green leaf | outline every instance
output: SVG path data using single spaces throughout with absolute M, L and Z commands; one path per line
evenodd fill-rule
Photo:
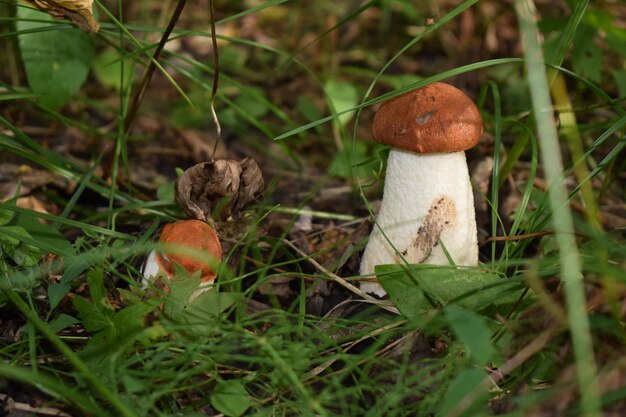
M 260 118 L 267 114 L 270 109 L 267 103 L 263 89 L 256 87 L 249 86 L 242 90 L 239 96 L 235 99 L 235 103 L 240 107 L 243 112 L 253 118 Z
M 168 182 L 158 186 L 156 194 L 158 199 L 161 201 L 174 204 L 175 198 L 175 182 Z
M 236 380 L 228 380 L 226 381 L 220 381 L 213 390 L 210 400 L 213 407 L 219 412 L 229 417 L 238 417 L 244 414 L 251 405 L 251 401 L 246 390 L 244 385 L 240 382 Z
M 573 47 L 571 59 L 574 70 L 581 76 L 595 82 L 601 82 L 601 70 L 603 55 L 602 49 L 595 45 L 594 41 L 597 31 L 592 27 L 585 25 L 580 25 L 573 40 Z
M 69 284 L 63 283 L 53 283 L 48 286 L 48 296 L 51 310 L 55 309 L 63 298 L 69 291 L 71 288 Z
M 72 316 L 65 314 L 59 314 L 56 318 L 49 323 L 49 327 L 53 332 L 57 333 L 72 325 L 79 323 L 78 319 Z
M 491 332 L 484 318 L 470 311 L 462 309 L 456 306 L 449 306 L 445 308 L 446 318 L 458 338 L 465 346 L 469 354 L 475 361 L 479 365 L 484 365 L 491 360 L 494 352 L 494 348 L 491 339 Z
M 89 357 L 96 363 L 102 363 L 103 359 L 110 357 L 134 341 L 148 338 L 148 332 L 144 332 L 144 320 L 147 314 L 154 310 L 158 305 L 158 301 L 152 300 L 130 306 L 117 311 L 108 303 L 107 292 L 103 282 L 103 271 L 101 267 L 89 269 L 88 276 L 88 282 L 92 303 L 83 297 L 77 296 L 72 299 L 74 306 L 77 310 L 85 330 L 94 334 L 83 351 L 83 355 Z
M 171 290 L 165 300 L 163 311 L 166 316 L 173 321 L 186 323 L 202 321 L 203 319 L 216 316 L 232 305 L 241 298 L 241 293 L 236 293 L 226 292 L 218 293 L 215 288 L 210 288 L 202 289 L 200 286 L 201 282 L 198 273 L 191 276 L 182 268 L 175 264 L 175 276 L 166 281 Z
M 112 324 L 111 320 L 113 313 L 112 311 L 105 311 L 81 296 L 72 297 L 72 302 L 78 313 L 84 328 L 89 332 L 95 333 L 104 329 Z
M 18 7 L 18 20 L 16 24 L 19 32 L 29 32 L 19 34 L 19 43 L 22 57 L 29 85 L 33 93 L 37 95 L 39 102 L 43 105 L 50 108 L 58 108 L 67 102 L 79 89 L 86 79 L 94 53 L 94 38 L 76 28 L 69 29 L 65 26 L 54 23 L 52 17 L 45 13 L 24 7 Z M 51 24 L 42 23 L 41 20 L 51 22 Z
M 133 63 L 131 59 L 124 59 L 117 49 L 107 48 L 96 56 L 93 62 L 93 67 L 94 73 L 100 82 L 105 86 L 114 88 L 118 90 L 122 87 L 125 89 L 131 85 L 133 80 Z M 122 86 L 122 70 L 124 83 Z
M 9 285 L 16 291 L 26 291 L 36 287 L 38 285 L 41 272 L 39 267 L 31 267 L 29 268 L 13 268 L 9 271 L 8 280 L 0 279 L 0 289 Z
M 350 143 L 346 143 L 343 149 L 335 153 L 334 157 L 329 168 L 329 173 L 340 178 L 350 178 L 355 174 L 363 181 L 367 181 L 371 178 L 373 173 L 380 171 L 381 162 L 380 158 L 369 156 L 371 145 L 359 141 L 354 144 Z M 374 151 L 387 148 L 375 144 Z
M 622 70 L 615 70 L 611 72 L 614 80 L 618 88 L 619 94 L 622 97 L 626 97 L 626 71 Z
M 402 74 L 398 75 L 393 75 L 384 77 L 384 80 L 397 89 L 413 84 L 414 84 L 423 79 L 424 78 L 414 74 Z
M 20 226 L 6 226 L 0 227 L 0 237 L 5 245 L 10 245 L 16 247 L 25 239 L 33 239 L 30 235 L 26 230 L 26 229 Z
M 317 120 L 322 117 L 319 111 L 315 105 L 313 98 L 307 95 L 299 95 L 298 100 L 297 107 L 300 113 L 308 122 L 311 122 Z
M 584 23 L 602 32 L 603 41 L 606 41 L 612 51 L 621 54 L 622 56 L 626 56 L 626 29 L 620 25 L 615 23 L 620 21 L 615 14 L 608 10 L 596 9 L 588 8 L 585 13 L 583 19 Z
M 485 370 L 480 368 L 474 369 L 466 369 L 461 371 L 450 384 L 444 399 L 441 403 L 437 415 L 440 416 L 445 416 L 460 403 L 465 400 L 471 398 L 475 399 L 471 403 L 460 416 L 469 416 L 476 417 L 482 415 L 486 415 L 485 410 L 485 402 L 487 394 L 480 384 L 487 375 Z
M 379 281 L 401 313 L 408 318 L 417 317 L 435 306 L 443 306 L 453 303 L 461 307 L 474 311 L 484 311 L 492 309 L 501 309 L 512 304 L 517 301 L 522 286 L 519 281 L 507 279 L 500 275 L 476 268 L 469 268 L 420 264 L 416 265 L 394 265 L 377 265 L 375 271 Z
M 137 378 L 135 378 L 125 372 L 121 377 L 122 382 L 127 393 L 132 394 L 139 393 L 148 389 L 149 384 L 145 381 Z
M 113 311 L 112 306 L 108 303 L 107 298 L 107 290 L 104 284 L 104 272 L 102 267 L 97 267 L 89 270 L 87 276 L 87 282 L 92 301 L 96 305 L 107 311 Z
M 339 113 L 346 110 L 355 108 L 358 103 L 358 93 L 353 84 L 344 81 L 331 79 L 324 86 L 327 97 L 335 113 Z M 339 122 L 342 126 L 349 122 L 354 112 L 348 112 L 337 117 Z
M 23 229 L 27 233 L 20 236 L 22 242 L 46 252 L 54 253 L 63 256 L 69 256 L 75 253 L 73 246 L 69 242 L 58 230 L 46 224 L 42 223 L 35 217 L 29 214 L 23 213 L 16 213 L 5 226 L 14 226 Z
M 1 208 L 4 204 L 5 205 L 15 206 L 16 200 L 17 202 L 17 197 L 10 198 L 12 199 L 6 201 L 1 204 L 0 204 L 0 226 L 3 226 L 9 223 L 15 215 L 15 212 L 10 210 L 4 209 Z
M 0 245 L 3 254 L 11 259 L 16 266 L 20 266 L 27 267 L 36 265 L 41 254 L 38 248 L 32 245 L 36 242 L 28 231 L 24 227 L 15 225 L 0 226 Z
M 140 303 L 145 295 L 145 290 L 137 286 L 131 286 L 129 290 L 125 289 L 119 288 L 117 290 L 123 303 L 128 304 L 135 304 Z

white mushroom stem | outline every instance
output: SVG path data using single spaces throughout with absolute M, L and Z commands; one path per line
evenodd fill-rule
M 142 276 L 141 285 L 144 290 L 149 287 L 151 280 L 155 279 L 161 274 L 170 278 L 172 278 L 168 273 L 161 268 L 157 259 L 159 255 L 156 250 L 152 250 L 146 260 L 142 270 Z M 198 290 L 191 294 L 189 301 L 190 302 L 198 296 L 212 288 L 215 282 L 211 281 L 201 281 L 198 286 Z
M 144 264 L 142 270 L 142 288 L 144 289 L 148 287 L 150 279 L 157 277 L 159 274 L 161 269 L 158 263 L 157 258 L 157 254 L 156 250 L 152 250 L 149 255 Z
M 473 194 L 464 152 L 428 154 L 418 154 L 392 148 L 389 154 L 382 204 L 374 227 L 363 255 L 360 268 L 361 275 L 373 275 L 375 266 L 381 264 L 420 263 L 450 265 L 442 244 L 455 265 L 476 265 L 478 260 L 477 235 Z M 383 296 L 385 292 L 378 282 L 361 282 L 361 290 Z

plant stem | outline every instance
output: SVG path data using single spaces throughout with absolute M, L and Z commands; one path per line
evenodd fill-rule
M 561 279 L 564 284 L 568 320 L 575 354 L 577 374 L 583 414 L 588 417 L 601 416 L 600 392 L 596 376 L 597 371 L 595 362 L 580 261 L 575 239 L 572 215 L 567 204 L 567 193 L 562 180 L 563 166 L 557 133 L 554 123 L 549 84 L 540 44 L 538 40 L 540 35 L 536 23 L 536 10 L 532 0 L 515 0 L 515 6 L 518 17 L 523 45 L 527 61 L 527 70 L 533 109 L 535 117 L 544 172 L 550 186 L 548 190 L 549 200 L 553 211 L 552 216 L 561 264 Z
M 168 39 L 170 34 L 174 28 L 177 21 L 181 14 L 186 3 L 186 0 L 179 0 L 177 5 L 163 34 L 159 43 L 154 51 L 153 58 L 147 68 L 140 83 L 138 90 L 136 92 L 124 122 L 124 131 L 127 135 L 130 130 L 137 111 L 149 83 L 156 68 L 159 57 Z
M 551 85 L 551 92 L 561 125 L 561 132 L 569 147 L 572 159 L 573 170 L 577 180 L 580 185 L 580 192 L 585 209 L 588 222 L 595 232 L 601 232 L 602 226 L 599 217 L 599 208 L 593 190 L 591 181 L 585 181 L 589 176 L 589 170 L 587 166 L 584 149 L 581 136 L 578 129 L 576 118 L 568 93 L 564 78 L 562 74 L 556 73 Z
M 215 108 L 215 99 L 218 88 L 220 68 L 219 63 L 219 51 L 217 43 L 217 39 L 215 21 L 214 3 L 213 0 L 209 0 L 210 10 L 211 37 L 214 60 L 213 82 L 212 86 L 210 106 L 211 112 L 216 130 L 216 135 L 214 144 L 210 158 L 210 162 L 213 162 L 217 148 L 221 139 L 221 126 Z

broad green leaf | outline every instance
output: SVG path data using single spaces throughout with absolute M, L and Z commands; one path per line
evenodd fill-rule
M 39 283 L 39 278 L 41 274 L 40 268 L 36 266 L 32 267 L 26 268 L 11 268 L 8 273 L 7 280 L 0 276 L 0 289 L 9 285 L 16 291 L 25 291 L 37 287 Z M 0 294 L 2 294 L 1 290 Z
M 452 305 L 445 308 L 446 318 L 458 338 L 465 346 L 469 354 L 475 361 L 477 365 L 484 365 L 491 360 L 494 352 L 494 348 L 491 339 L 491 332 L 483 317 L 467 310 Z
M 482 311 L 511 305 L 517 300 L 522 287 L 520 283 L 481 269 L 430 265 L 394 265 L 377 265 L 375 271 L 379 281 L 391 299 L 403 315 L 409 318 L 415 317 L 434 307 L 443 306 L 453 303 L 461 307 L 474 311 Z
M 236 380 L 226 380 L 218 382 L 211 395 L 211 404 L 216 410 L 228 417 L 238 417 L 244 414 L 251 405 L 251 401 L 246 390 L 244 385 L 240 382 Z
M 345 145 L 344 149 L 336 152 L 329 168 L 329 174 L 343 178 L 350 178 L 355 174 L 363 181 L 372 176 L 372 173 L 378 171 L 381 163 L 379 159 L 368 155 L 370 147 L 362 142 L 357 142 L 354 147 L 351 143 Z
M 319 111 L 315 105 L 313 98 L 307 95 L 299 95 L 298 100 L 297 107 L 301 115 L 309 122 L 315 121 L 322 117 Z
M 61 283 L 68 283 L 81 274 L 91 266 L 102 260 L 102 256 L 96 251 L 87 251 L 76 255 L 64 257 L 64 270 Z
M 20 227 L 28 231 L 27 236 L 25 234 L 23 242 L 39 249 L 42 251 L 57 254 L 63 256 L 69 256 L 74 254 L 75 250 L 68 240 L 56 229 L 39 221 L 37 217 L 24 213 L 16 213 L 7 224 L 7 226 L 15 226 Z
M 72 316 L 65 314 L 59 314 L 56 318 L 49 323 L 49 327 L 53 332 L 57 333 L 63 330 L 72 325 L 79 323 L 78 319 Z
M 414 84 L 423 79 L 424 78 L 414 74 L 404 74 L 388 76 L 384 77 L 384 81 L 388 82 L 390 84 L 397 89 L 402 88 L 409 85 Z
M 8 245 L 16 246 L 24 240 L 31 240 L 32 238 L 26 229 L 23 227 L 15 225 L 9 225 L 0 227 L 0 240 L 3 244 Z
M 16 266 L 21 267 L 28 267 L 36 265 L 41 255 L 39 248 L 33 245 L 38 243 L 24 227 L 16 225 L 9 225 L 0 227 L 0 245 L 3 256 L 11 259 Z
M 84 328 L 89 332 L 95 333 L 104 329 L 107 327 L 113 325 L 111 319 L 113 314 L 113 310 L 104 310 L 96 304 L 90 302 L 85 298 L 80 296 L 72 297 L 72 302 L 78 313 Z
M 465 369 L 459 372 L 455 378 L 450 384 L 443 400 L 436 415 L 439 416 L 445 416 L 463 401 L 467 399 L 473 399 L 474 401 L 470 402 L 468 407 L 461 413 L 458 416 L 476 417 L 489 414 L 486 413 L 485 402 L 488 394 L 480 384 L 487 376 L 486 370 L 479 368 L 475 369 Z
M 17 197 L 14 197 L 0 204 L 0 226 L 3 226 L 9 223 L 15 215 L 15 212 L 11 210 L 3 209 L 2 206 L 5 205 L 15 206 L 16 200 L 17 202 Z
M 134 79 L 133 72 L 134 67 L 131 59 L 124 59 L 118 51 L 109 47 L 97 55 L 93 62 L 93 66 L 94 73 L 101 83 L 108 87 L 112 87 L 118 90 L 122 87 L 125 89 L 129 87 Z M 123 85 L 122 82 L 122 70 L 123 72 Z
M 626 28 L 619 24 L 619 18 L 609 10 L 605 10 L 602 8 L 588 8 L 585 13 L 583 19 L 584 23 L 602 32 L 602 37 L 613 51 L 622 55 L 622 56 L 626 56 Z
M 135 304 L 140 303 L 145 295 L 145 290 L 138 286 L 130 286 L 129 290 L 125 289 L 119 288 L 117 290 L 123 303 L 128 304 Z
M 69 291 L 71 288 L 69 284 L 63 283 L 53 283 L 48 286 L 48 296 L 50 305 L 50 309 L 55 309 L 58 305 L 58 304 Z
M 173 204 L 175 201 L 175 182 L 167 182 L 157 187 L 157 198 L 161 201 Z
M 241 109 L 244 112 L 252 118 L 260 118 L 267 114 L 270 109 L 265 98 L 265 93 L 262 88 L 249 86 L 244 89 L 242 89 L 239 95 L 235 100 L 235 102 Z
M 117 311 L 108 303 L 107 290 L 104 285 L 102 268 L 92 268 L 88 273 L 88 282 L 91 298 L 91 302 L 80 296 L 73 297 L 72 301 L 79 314 L 80 319 L 85 329 L 94 334 L 83 351 L 84 356 L 89 356 L 94 362 L 99 363 L 104 359 L 118 352 L 133 341 L 147 339 L 149 337 L 148 332 L 142 332 L 145 328 L 144 320 L 147 314 L 154 310 L 158 305 L 158 301 L 152 300 L 129 306 Z
M 138 393 L 144 391 L 148 388 L 149 382 L 141 379 L 135 378 L 127 373 L 123 373 L 121 377 L 122 382 L 124 386 L 126 392 L 130 394 Z
M 19 45 L 29 85 L 41 104 L 50 108 L 59 108 L 74 96 L 86 79 L 94 53 L 94 38 L 76 28 L 68 29 L 52 22 L 52 17 L 42 12 L 19 6 L 17 27 L 20 32 L 29 32 L 19 34 Z M 42 23 L 41 20 L 50 21 L 50 24 Z
M 574 38 L 572 54 L 571 58 L 573 67 L 577 74 L 594 82 L 601 82 L 601 70 L 603 55 L 602 49 L 595 45 L 594 40 L 597 32 L 596 29 L 586 25 L 580 25 Z
M 98 266 L 89 270 L 87 276 L 87 282 L 92 302 L 97 305 L 108 311 L 112 311 L 113 309 L 111 305 L 107 301 L 107 290 L 104 284 L 104 272 L 102 267 Z
M 189 276 L 185 270 L 175 265 L 175 277 L 167 280 L 167 284 L 170 288 L 170 292 L 165 300 L 163 311 L 167 317 L 176 322 L 190 323 L 201 321 L 204 319 L 216 316 L 232 305 L 241 297 L 241 293 L 232 293 L 226 292 L 218 293 L 215 288 L 209 288 L 201 289 L 200 284 L 199 273 Z
M 331 79 L 325 85 L 325 91 L 334 111 L 334 113 L 340 113 L 346 110 L 355 108 L 358 103 L 358 93 L 353 84 L 344 81 Z M 338 120 L 341 125 L 344 125 L 349 122 L 354 112 L 347 112 L 339 116 Z

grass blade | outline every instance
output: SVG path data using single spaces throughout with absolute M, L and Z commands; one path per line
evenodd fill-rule
M 92 387 L 96 391 L 109 402 L 111 407 L 116 410 L 121 416 L 130 417 L 137 415 L 122 401 L 120 397 L 110 390 L 89 368 L 70 347 L 63 342 L 50 328 L 46 323 L 42 321 L 20 297 L 14 292 L 10 283 L 4 289 L 8 297 L 16 307 L 37 329 L 46 338 L 65 356 L 68 361 Z
M 585 295 L 581 272 L 581 264 L 575 239 L 572 215 L 567 204 L 567 193 L 561 178 L 563 167 L 557 134 L 554 124 L 549 84 L 545 65 L 543 61 L 541 46 L 538 41 L 540 35 L 536 25 L 536 11 L 532 0 L 516 0 L 515 7 L 518 17 L 524 50 L 528 59 L 527 70 L 531 96 L 540 145 L 540 152 L 543 162 L 543 168 L 549 184 L 549 199 L 553 214 L 552 219 L 554 226 L 561 264 L 561 278 L 563 282 L 568 314 L 568 320 L 575 352 L 577 372 L 583 415 L 590 417 L 600 416 L 601 407 L 599 386 L 596 379 L 597 373 L 587 312 Z

